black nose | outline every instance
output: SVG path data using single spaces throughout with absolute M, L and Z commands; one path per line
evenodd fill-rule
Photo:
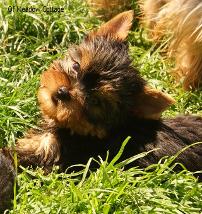
M 64 87 L 60 87 L 57 91 L 54 97 L 58 100 L 66 101 L 70 100 L 71 97 L 70 96 L 69 91 L 66 87 L 62 86 Z

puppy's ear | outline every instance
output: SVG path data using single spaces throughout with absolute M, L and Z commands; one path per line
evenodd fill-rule
M 101 25 L 99 29 L 91 32 L 89 34 L 87 37 L 87 39 L 91 39 L 98 36 L 103 36 L 110 37 L 117 40 L 122 41 L 124 41 L 128 35 L 128 33 L 132 25 L 133 18 L 134 14 L 133 10 L 131 10 L 129 11 L 123 12 L 119 14 L 104 24 Z
M 161 115 L 161 113 L 165 110 L 171 105 L 175 103 L 175 100 L 170 96 L 156 89 L 152 88 L 148 86 L 145 86 L 143 92 L 137 96 L 136 105 L 135 109 L 133 109 L 133 111 L 134 115 L 140 118 L 153 119 L 159 119 Z

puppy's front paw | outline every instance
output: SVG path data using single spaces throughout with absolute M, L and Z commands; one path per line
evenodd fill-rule
M 58 162 L 60 158 L 60 146 L 56 138 L 53 133 L 48 132 L 41 134 L 36 134 L 34 133 L 30 134 L 24 138 L 17 141 L 16 149 L 18 156 L 19 162 L 24 166 L 32 165 L 33 166 L 42 166 L 45 168 L 49 168 L 58 163 Z

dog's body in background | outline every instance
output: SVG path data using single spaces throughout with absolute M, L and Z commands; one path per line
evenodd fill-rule
M 90 32 L 89 34 L 80 45 L 70 47 L 67 56 L 63 59 L 54 62 L 49 69 L 42 74 L 40 86 L 38 94 L 38 99 L 44 120 L 44 125 L 41 131 L 32 131 L 23 138 L 18 141 L 15 150 L 17 152 L 19 163 L 25 166 L 37 166 L 44 167 L 45 170 L 50 171 L 53 165 L 60 165 L 63 170 L 73 164 L 86 163 L 91 156 L 96 158 L 99 154 L 104 160 L 109 149 L 110 159 L 117 153 L 123 141 L 127 136 L 131 136 L 132 138 L 125 148 L 122 159 L 130 157 L 140 152 L 148 151 L 152 149 L 160 148 L 134 163 L 142 168 L 157 162 L 163 157 L 174 155 L 185 147 L 191 144 L 202 140 L 202 118 L 194 116 L 185 116 L 164 120 L 160 120 L 161 113 L 168 107 L 175 102 L 170 96 L 148 86 L 144 79 L 141 78 L 138 72 L 131 64 L 131 60 L 128 54 L 128 46 L 125 41 L 132 23 L 133 17 L 133 12 L 129 11 L 120 14 L 108 22 L 102 25 L 98 30 Z M 201 143 L 189 148 L 180 154 L 175 161 L 183 163 L 190 171 L 197 171 L 202 169 L 202 154 Z M 8 162 L 11 158 L 4 158 L 4 154 L 2 149 L 0 155 L 4 163 Z M 5 179 L 2 175 L 0 179 Z
M 131 9 L 130 6 L 130 0 L 86 0 L 88 4 L 91 8 L 91 10 L 94 16 L 98 16 L 100 18 L 104 20 L 108 20 L 119 13 L 129 9 Z
M 199 88 L 202 82 L 202 4 L 201 0 L 147 0 L 142 4 L 142 8 L 144 15 L 143 21 L 148 28 L 151 34 L 151 39 L 155 41 L 166 40 L 167 38 L 168 50 L 168 55 L 175 58 L 175 67 L 172 73 L 178 81 L 183 79 L 183 86 L 186 90 Z

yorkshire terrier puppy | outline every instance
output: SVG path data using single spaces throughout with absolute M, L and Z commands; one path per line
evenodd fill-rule
M 176 65 L 172 73 L 176 78 L 178 80 L 183 80 L 183 86 L 185 90 L 194 89 L 200 87 L 202 80 L 202 4 L 201 0 L 147 0 L 142 3 L 142 8 L 144 15 L 144 21 L 151 32 L 151 36 L 153 40 L 158 41 L 162 39 L 168 39 L 168 52 L 169 56 L 174 57 Z
M 38 93 L 38 99 L 40 107 L 44 120 L 44 124 L 41 131 L 32 131 L 24 138 L 19 140 L 16 146 L 16 151 L 21 165 L 28 166 L 40 166 L 49 171 L 53 165 L 60 165 L 63 170 L 74 164 L 86 163 L 90 157 L 96 157 L 99 155 L 104 159 L 108 150 L 111 158 L 117 153 L 122 143 L 127 136 L 132 136 L 131 140 L 127 145 L 123 154 L 122 159 L 127 158 L 144 151 L 148 151 L 155 148 L 160 148 L 142 159 L 138 160 L 135 164 L 141 167 L 145 167 L 153 163 L 157 163 L 161 157 L 173 155 L 188 145 L 202 140 L 202 117 L 186 116 L 178 117 L 173 119 L 161 120 L 160 117 L 161 113 L 175 101 L 170 96 L 148 86 L 145 80 L 141 78 L 138 71 L 132 65 L 128 52 L 128 46 L 125 40 L 131 27 L 133 18 L 133 11 L 128 11 L 120 14 L 101 26 L 98 30 L 91 31 L 81 44 L 70 47 L 66 56 L 62 59 L 53 62 L 49 69 L 42 74 L 40 86 Z M 196 145 L 189 148 L 179 155 L 176 161 L 183 163 L 189 170 L 193 171 L 202 170 L 202 145 Z

